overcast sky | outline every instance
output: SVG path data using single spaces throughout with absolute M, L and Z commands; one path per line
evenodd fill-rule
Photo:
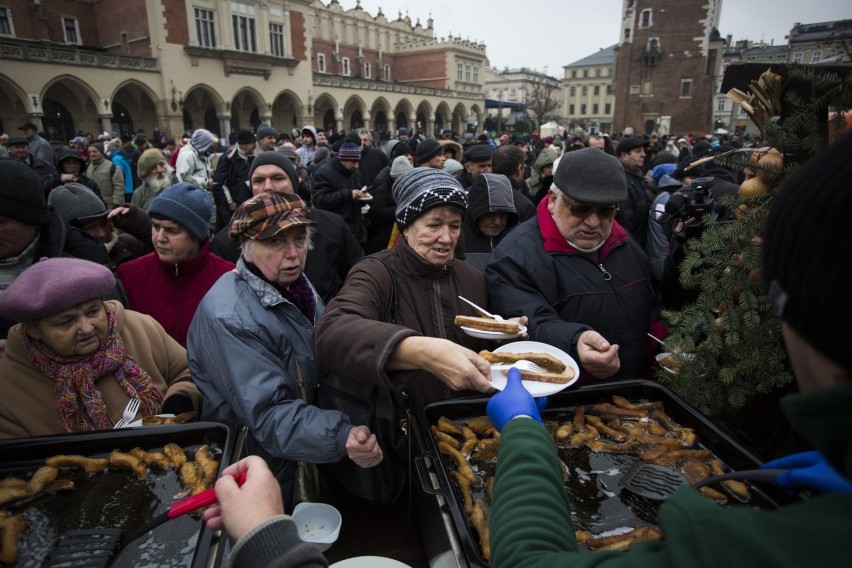
M 562 67 L 619 42 L 622 0 L 432 0 L 427 2 L 410 0 L 361 0 L 361 7 L 375 17 L 379 6 L 389 21 L 395 20 L 400 12 L 408 14 L 413 24 L 419 18 L 424 27 L 431 13 L 437 38 L 452 35 L 486 43 L 490 66 L 498 69 L 528 67 L 562 79 Z M 722 37 L 732 35 L 734 40 L 749 39 L 778 45 L 787 43 L 785 37 L 795 23 L 813 23 L 852 18 L 852 3 L 847 0 L 724 0 L 719 28 Z M 345 10 L 355 7 L 357 0 L 338 0 Z

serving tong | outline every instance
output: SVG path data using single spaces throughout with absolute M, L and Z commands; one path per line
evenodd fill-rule
M 665 466 L 638 461 L 620 479 L 619 484 L 629 491 L 646 498 L 656 501 L 664 501 L 683 485 L 688 483 L 687 479 L 677 471 Z M 709 477 L 692 485 L 694 489 L 728 480 L 750 480 L 777 484 L 779 476 L 789 470 L 786 469 L 754 469 L 726 473 Z

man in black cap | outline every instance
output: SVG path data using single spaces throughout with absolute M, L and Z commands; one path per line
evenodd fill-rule
M 258 127 L 256 132 L 257 152 L 274 151 L 276 147 L 276 143 L 277 135 L 275 130 L 270 124 L 263 123 Z
M 238 206 L 252 196 L 249 180 L 249 170 L 257 145 L 254 134 L 244 128 L 237 132 L 237 140 L 233 147 L 220 157 L 214 174 L 211 189 L 217 211 L 217 232 L 223 228 L 228 226 L 232 215 Z M 272 135 L 274 148 L 274 132 Z M 263 126 L 257 131 L 261 132 Z
M 485 274 L 489 292 L 489 306 L 505 317 L 528 315 L 529 339 L 549 344 L 573 355 L 586 373 L 599 378 L 635 378 L 643 376 L 648 358 L 648 333 L 655 300 L 650 283 L 650 270 L 645 252 L 614 218 L 627 193 L 624 171 L 617 158 L 593 148 L 584 148 L 563 155 L 547 194 L 538 206 L 537 216 L 515 227 L 492 252 Z
M 312 236 L 312 248 L 305 265 L 304 271 L 322 299 L 326 304 L 337 293 L 350 269 L 363 255 L 362 248 L 341 216 L 332 212 L 314 208 L 309 208 L 311 220 L 316 221 L 316 229 Z M 299 183 L 299 178 L 295 165 L 280 152 L 264 152 L 257 155 L 252 162 L 249 174 L 252 194 L 257 195 L 263 192 L 293 194 Z M 228 235 L 229 227 L 226 226 L 212 238 L 211 251 L 225 259 L 236 263 L 240 253 L 239 243 Z
M 487 143 L 477 143 L 465 148 L 463 152 L 463 163 L 465 170 L 459 177 L 459 181 L 462 186 L 466 190 L 470 188 L 478 177 L 483 173 L 492 173 L 492 157 L 495 149 Z
M 628 189 L 628 196 L 621 204 L 621 209 L 616 219 L 623 226 L 635 237 L 639 245 L 644 247 L 647 240 L 647 226 L 651 201 L 646 190 L 643 167 L 645 160 L 646 148 L 650 145 L 649 141 L 639 137 L 626 137 L 620 142 L 616 151 L 617 156 L 623 167 Z
M 415 167 L 429 167 L 437 169 L 442 169 L 446 159 L 444 155 L 444 147 L 435 140 L 431 139 L 426 139 L 417 146 L 415 161 Z
M 50 164 L 54 164 L 54 153 L 52 145 L 44 138 L 39 135 L 35 124 L 31 122 L 27 122 L 20 126 L 19 130 L 23 131 L 29 145 L 31 155 L 35 156 Z
M 362 208 L 372 196 L 362 191 L 365 184 L 359 168 L 361 148 L 347 139 L 340 147 L 337 155 L 319 166 L 313 174 L 312 201 L 315 207 L 336 213 L 343 217 L 352 232 L 362 245 L 366 242 L 366 234 L 363 221 Z
M 46 196 L 50 189 L 56 185 L 56 180 L 59 174 L 52 162 L 48 162 L 32 154 L 30 144 L 24 136 L 14 136 L 9 138 L 7 145 L 11 156 L 25 163 L 42 181 L 44 195 Z

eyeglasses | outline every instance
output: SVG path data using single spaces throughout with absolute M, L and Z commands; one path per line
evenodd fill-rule
M 571 212 L 573 216 L 584 219 L 589 217 L 593 214 L 596 214 L 601 220 L 609 220 L 614 218 L 620 210 L 620 206 L 617 204 L 613 206 L 600 206 L 578 205 L 573 205 L 569 203 L 563 197 L 563 202 Z

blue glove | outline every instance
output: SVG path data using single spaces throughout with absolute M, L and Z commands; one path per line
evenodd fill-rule
M 536 400 L 523 386 L 520 371 L 512 367 L 508 372 L 506 387 L 490 399 L 487 405 L 487 413 L 491 421 L 498 431 L 501 431 L 507 422 L 516 416 L 523 415 L 530 417 L 541 423 L 540 409 Z M 545 398 L 542 408 L 546 402 Z
M 778 477 L 778 484 L 785 489 L 802 490 L 810 490 L 821 493 L 852 492 L 852 482 L 830 466 L 818 451 L 808 451 L 787 456 L 765 463 L 762 468 L 790 469 Z

